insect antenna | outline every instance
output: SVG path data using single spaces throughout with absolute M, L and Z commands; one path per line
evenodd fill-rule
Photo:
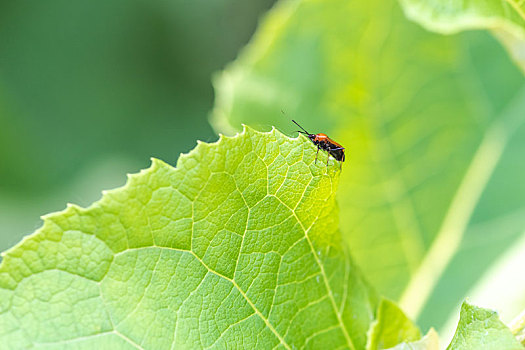
M 292 122 L 293 122 L 304 131 L 299 131 L 297 132 L 303 133 L 307 135 L 312 135 L 308 132 L 294 120 L 292 118 Z

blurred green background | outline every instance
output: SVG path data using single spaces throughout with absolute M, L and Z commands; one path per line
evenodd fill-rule
M 60 0 L 34 1 L 0 1 L 0 252 L 9 247 L 41 225 L 40 215 L 63 209 L 68 202 L 86 206 L 100 197 L 101 190 L 123 185 L 127 174 L 148 167 L 152 156 L 174 164 L 181 152 L 187 152 L 195 146 L 197 140 L 214 141 L 216 137 L 207 119 L 213 104 L 212 74 L 234 59 L 253 34 L 259 18 L 275 0 L 155 1 L 136 0 L 90 1 L 85 2 Z

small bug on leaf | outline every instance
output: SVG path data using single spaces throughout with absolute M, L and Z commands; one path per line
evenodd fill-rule
M 309 133 L 301 126 L 294 120 L 292 120 L 296 125 L 302 129 L 297 131 L 307 136 L 311 141 L 311 142 L 317 146 L 317 151 L 315 161 L 316 163 L 318 155 L 320 149 L 323 149 L 325 151 L 335 159 L 340 162 L 340 167 L 342 170 L 342 163 L 345 159 L 345 148 L 336 142 L 331 139 L 325 134 L 322 133 L 314 134 Z M 328 165 L 329 156 L 327 159 L 327 167 Z

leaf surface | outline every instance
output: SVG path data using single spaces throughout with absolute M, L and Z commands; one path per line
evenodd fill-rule
M 0 266 L 0 343 L 8 348 L 88 348 L 101 347 L 159 349 L 192 348 L 298 348 L 363 349 L 366 342 L 366 333 L 375 316 L 378 301 L 375 294 L 362 279 L 351 261 L 337 228 L 338 218 L 334 195 L 339 173 L 314 163 L 315 152 L 306 138 L 291 139 L 274 130 L 268 133 L 260 133 L 249 129 L 233 138 L 222 137 L 216 144 L 199 144 L 195 150 L 179 159 L 176 169 L 154 158 L 151 168 L 130 177 L 126 187 L 104 193 L 101 200 L 86 209 L 71 205 L 63 212 L 47 215 L 42 228 L 5 253 Z
M 338 195 L 341 212 L 341 229 L 356 260 L 366 276 L 385 296 L 401 301 L 401 307 L 413 318 L 419 319 L 423 328 L 442 325 L 453 310 L 464 298 L 464 294 L 499 256 L 521 235 L 525 226 L 524 207 L 525 189 L 517 174 L 522 173 L 525 129 L 525 86 L 523 76 L 492 37 L 482 32 L 448 36 L 436 35 L 407 20 L 396 1 L 379 1 L 355 2 L 344 0 L 311 1 L 281 1 L 263 21 L 254 38 L 237 59 L 215 81 L 217 96 L 212 120 L 218 130 L 234 132 L 242 123 L 259 126 L 275 125 L 291 133 L 298 129 L 289 120 L 294 118 L 310 133 L 325 133 L 345 147 L 346 153 Z M 321 162 L 326 162 L 326 153 L 320 152 Z M 332 159 L 329 167 L 339 167 Z
M 464 302 L 461 311 L 461 315 L 456 332 L 447 350 L 477 349 L 496 350 L 520 350 L 524 348 L 516 339 L 511 332 L 500 320 L 496 312 L 490 310 L 479 308 Z

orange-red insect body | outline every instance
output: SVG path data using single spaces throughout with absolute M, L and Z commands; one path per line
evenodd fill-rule
M 345 148 L 338 143 L 329 138 L 326 134 L 322 133 L 314 134 L 309 133 L 294 120 L 292 121 L 303 130 L 298 132 L 305 135 L 317 146 L 317 150 L 315 162 L 317 161 L 317 157 L 320 149 L 322 149 L 325 151 L 335 159 L 340 162 L 341 168 L 345 158 Z M 329 158 L 328 156 L 327 163 L 327 167 Z

